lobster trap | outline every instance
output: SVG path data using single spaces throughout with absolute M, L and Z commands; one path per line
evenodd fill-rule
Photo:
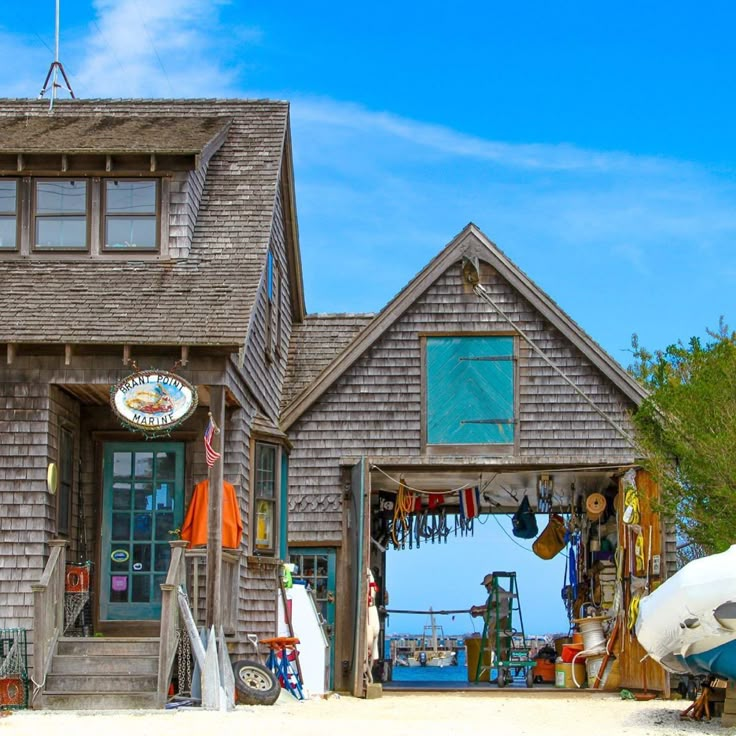
M 92 562 L 84 563 L 67 563 L 65 575 L 64 614 L 64 636 L 92 636 L 92 602 L 91 598 L 92 580 Z
M 0 629 L 0 709 L 16 709 L 27 708 L 29 703 L 29 680 L 28 673 L 26 629 Z

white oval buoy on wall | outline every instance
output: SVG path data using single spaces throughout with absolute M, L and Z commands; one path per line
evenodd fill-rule
M 54 462 L 50 462 L 48 466 L 47 473 L 47 489 L 50 495 L 54 495 L 58 488 L 58 470 L 57 466 Z

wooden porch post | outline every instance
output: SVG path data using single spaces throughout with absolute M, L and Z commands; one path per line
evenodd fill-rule
M 222 544 L 222 513 L 224 473 L 224 452 L 225 399 L 224 386 L 210 386 L 210 410 L 213 420 L 219 429 L 219 433 L 215 433 L 212 440 L 212 448 L 221 455 L 208 472 L 209 487 L 208 500 L 209 506 L 208 510 L 207 578 L 205 621 L 207 630 L 214 625 L 217 632 L 222 622 L 221 599 Z

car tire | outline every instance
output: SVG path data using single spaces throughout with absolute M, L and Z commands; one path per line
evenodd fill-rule
M 233 663 L 236 694 L 239 703 L 249 705 L 271 705 L 275 703 L 279 696 L 281 688 L 277 679 L 269 669 L 260 663 L 252 660 L 240 660 Z

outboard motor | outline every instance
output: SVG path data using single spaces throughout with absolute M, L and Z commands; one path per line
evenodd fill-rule
M 418 658 L 419 665 L 423 667 L 427 665 L 427 656 L 426 652 L 423 651 L 419 653 Z

